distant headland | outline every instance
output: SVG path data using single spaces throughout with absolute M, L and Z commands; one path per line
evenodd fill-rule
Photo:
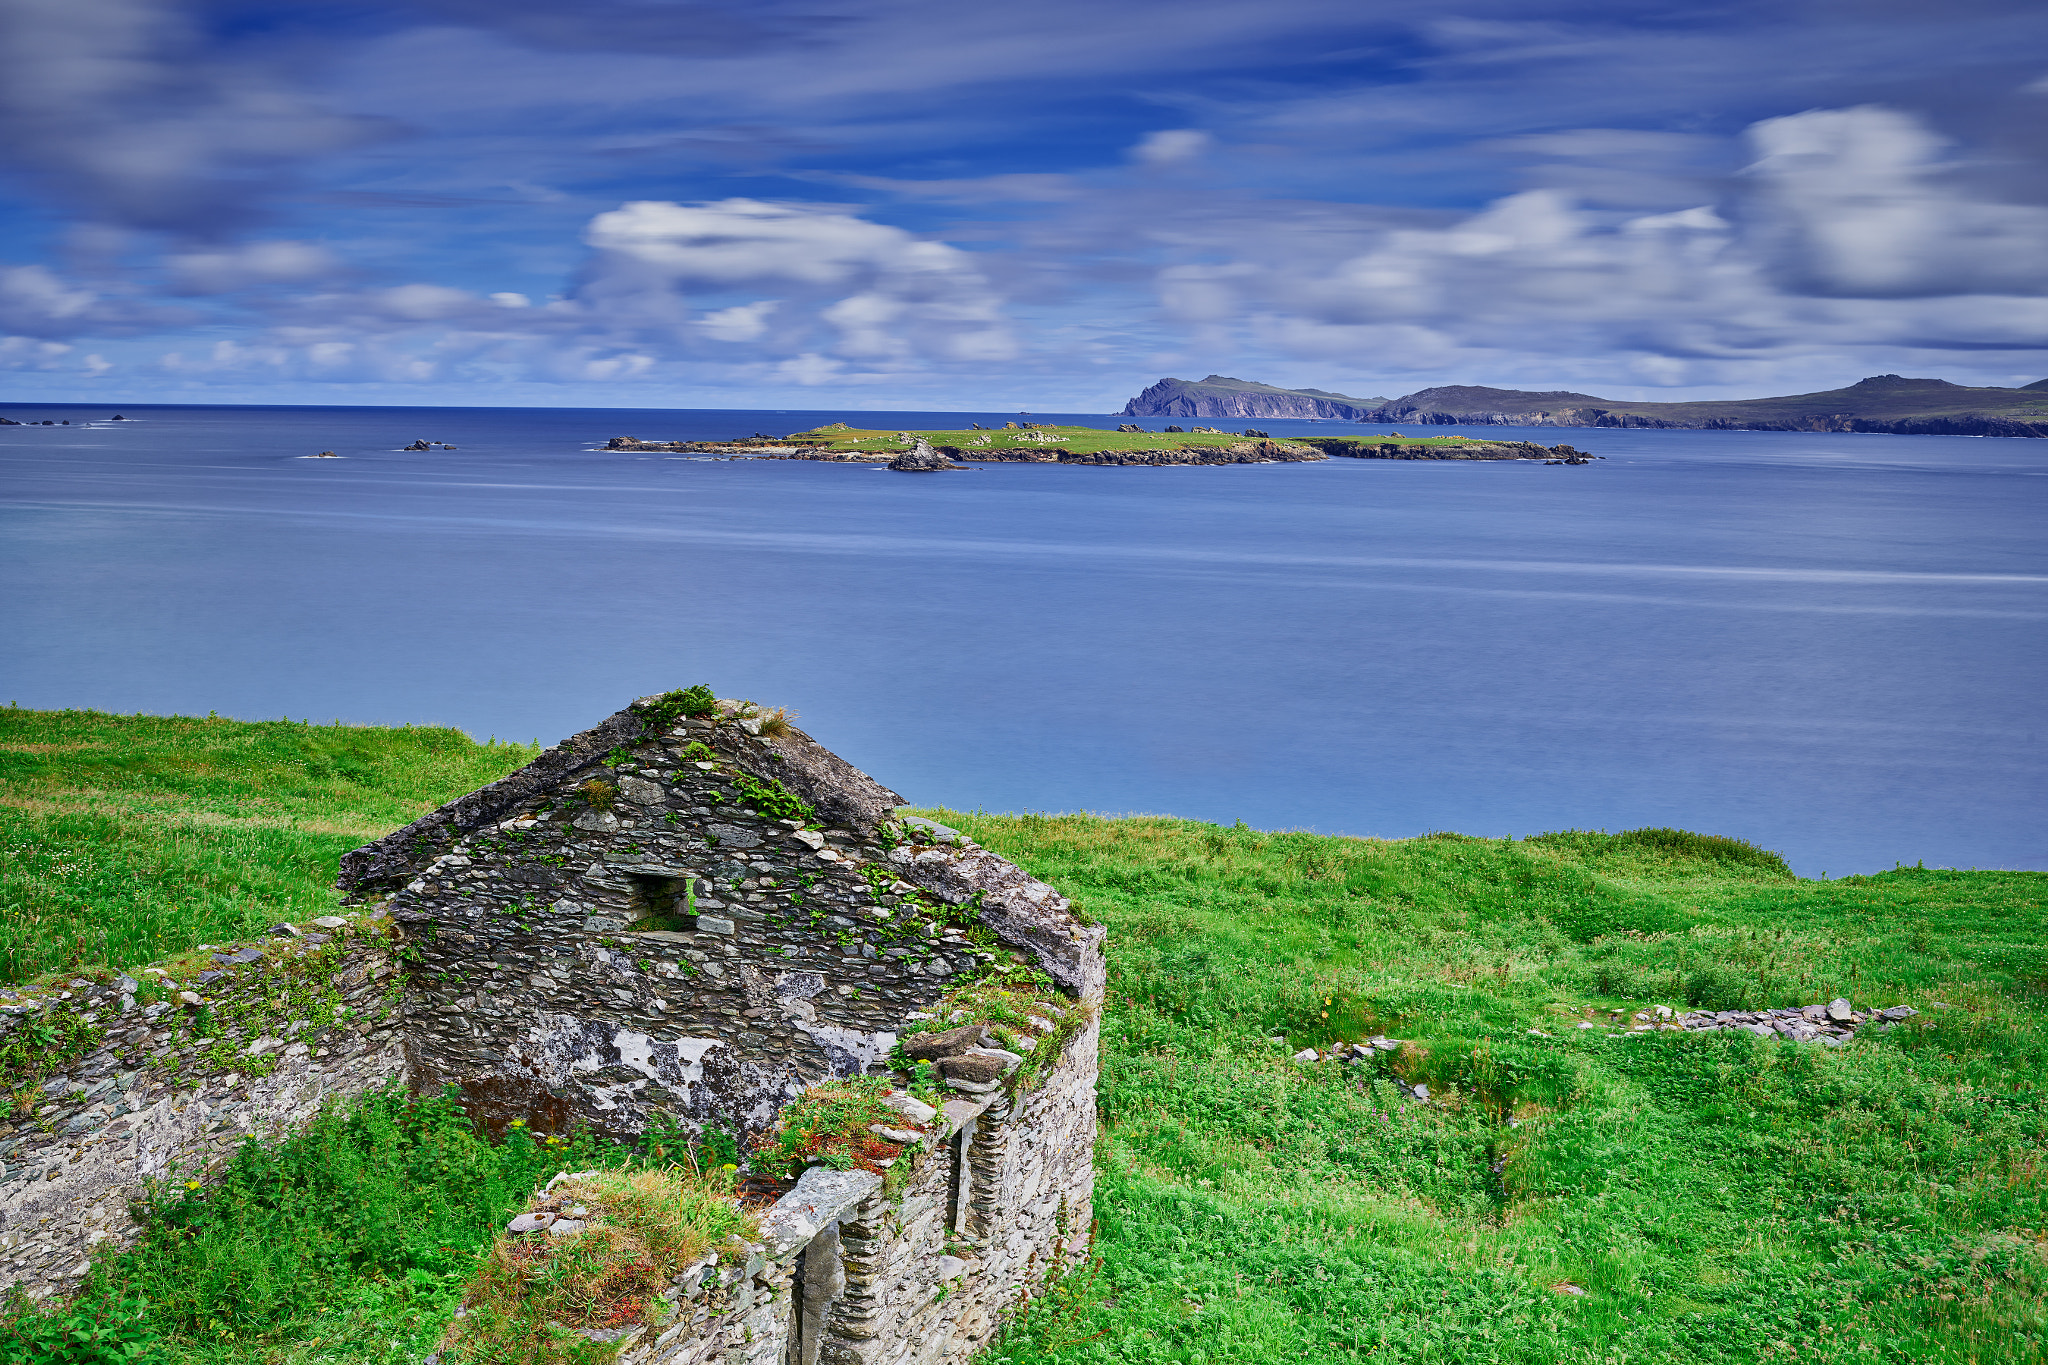
M 1393 398 L 1357 398 L 1315 389 L 1292 390 L 1212 374 L 1201 382 L 1164 378 L 1127 402 L 1122 415 L 1185 418 L 1344 420 L 1375 423 L 1658 428 L 2048 437 L 2048 379 L 2015 389 L 1966 387 L 1942 380 L 1878 375 L 1840 389 L 1785 397 L 1703 402 L 1633 402 L 1564 391 L 1537 392 L 1474 386 L 1440 386 Z
M 1222 465 L 1321 461 L 1333 456 L 1371 459 L 1519 461 L 1579 465 L 1597 458 L 1566 445 L 1546 447 L 1532 442 L 1450 437 L 1316 437 L 1276 439 L 1256 428 L 1233 433 L 1210 427 L 1169 425 L 1156 433 L 1126 422 L 1116 429 L 1009 422 L 1000 428 L 973 427 L 949 431 L 894 431 L 856 428 L 837 422 L 781 438 L 763 435 L 727 441 L 648 441 L 625 435 L 610 439 L 603 449 L 730 459 L 784 459 L 881 464 L 901 472 L 940 472 L 982 462 L 1057 463 L 1067 465 Z

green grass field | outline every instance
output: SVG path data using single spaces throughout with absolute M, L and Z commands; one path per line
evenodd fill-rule
M 973 460 L 975 449 L 1043 451 L 1047 454 L 1212 447 L 1223 448 L 1247 440 L 1240 432 L 1248 426 L 1259 430 L 1258 421 L 1232 423 L 1238 429 L 1217 434 L 1204 432 L 1162 433 L 1163 425 L 1216 426 L 1219 419 L 1181 419 L 1177 424 L 1161 419 L 1146 419 L 1147 433 L 1126 433 L 1094 427 L 1050 425 L 1018 430 L 931 430 L 914 432 L 936 447 L 959 448 L 962 459 Z M 895 454 L 902 449 L 896 430 L 827 427 L 793 434 L 792 439 L 827 445 L 831 449 Z M 1449 436 L 1423 437 L 1401 437 L 1397 444 L 1421 447 L 1468 446 L 1487 443 L 1469 437 Z
M 271 924 L 329 913 L 336 900 L 332 885 L 339 855 L 529 761 L 536 751 L 516 743 L 480 745 L 453 729 L 381 728 L 0 708 L 0 985 L 83 966 L 139 964 L 207 942 L 260 934 Z
M 2015 1362 L 2048 1360 L 2048 1107 L 2042 1010 L 2048 1003 L 2048 874 L 1909 870 L 1823 882 L 1799 880 L 1746 844 L 1658 833 L 1372 842 L 1166 820 L 934 813 L 1065 889 L 1110 927 L 1111 995 L 1104 1012 L 1096 1256 L 1011 1328 L 988 1358 L 1007 1365 L 1114 1362 Z M 0 897 L 14 969 L 115 962 L 307 913 L 324 902 L 337 853 L 523 761 L 528 751 L 435 730 L 381 730 L 14 711 L 0 713 L 0 811 L 11 850 Z M 381 1111 L 246 1171 L 250 1190 L 282 1169 L 328 1208 L 336 1181 L 362 1180 L 426 1211 L 420 1236 L 350 1231 L 314 1280 L 293 1269 L 322 1234 L 286 1193 L 222 1201 L 205 1237 L 167 1229 L 104 1271 L 101 1302 L 153 1297 L 137 1328 L 169 1361 L 417 1361 L 453 1309 L 451 1293 L 529 1156 L 496 1167 L 448 1125 Z M 1609 1036 L 1611 1010 L 1804 1004 L 1836 995 L 1923 1011 L 1898 1030 L 1833 1051 L 1736 1034 Z M 1295 1049 L 1381 1032 L 1410 1044 L 1373 1068 L 1292 1063 Z M 1397 1100 L 1396 1080 L 1430 1086 L 1428 1106 Z

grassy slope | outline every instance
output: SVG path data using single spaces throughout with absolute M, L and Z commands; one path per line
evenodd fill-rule
M 2040 1089 L 2048 874 L 1909 871 L 1824 883 L 1797 881 L 1737 848 L 1703 860 L 1641 840 L 1565 834 L 1512 843 L 1442 837 L 1387 844 L 1168 821 L 948 816 L 1071 892 L 1112 925 L 1112 997 L 1105 1015 L 1097 1269 L 1071 1279 L 992 1353 L 993 1360 L 1794 1361 L 2040 1360 L 2048 1132 Z M 525 760 L 518 746 L 478 746 L 447 730 L 385 730 L 0 711 L 0 818 L 8 830 L 1 939 L 18 963 L 120 961 L 316 910 L 339 852 Z M 462 1253 L 445 1266 L 398 1255 L 356 1289 L 295 1279 L 306 1247 L 253 1225 L 210 1250 L 146 1252 L 107 1283 L 157 1296 L 188 1359 L 415 1360 L 470 1248 L 436 1224 L 413 1241 Z M 1571 1025 L 1607 1005 L 1802 1003 L 1836 993 L 1925 1009 L 1912 1026 L 1836 1053 L 1720 1035 L 1612 1039 Z M 1295 1066 L 1291 1050 L 1379 1030 L 1416 1041 L 1394 1068 L 1449 1101 L 1423 1109 L 1395 1102 L 1390 1077 Z M 489 1226 L 503 1191 L 457 1206 L 447 1170 L 407 1176 L 388 1177 L 466 1228 Z
M 1059 452 L 1086 453 L 1108 450 L 1134 450 L 1226 447 L 1247 439 L 1237 432 L 1214 435 L 1203 433 L 1126 433 L 1081 426 L 1052 426 L 1045 428 L 1050 434 L 1067 438 L 1064 442 L 1048 445 L 1026 438 L 1024 431 L 998 430 L 917 431 L 936 447 L 959 447 L 962 460 L 976 459 L 976 448 L 969 443 L 980 437 L 990 438 L 988 449 L 1023 449 L 1056 457 Z M 822 428 L 814 432 L 794 433 L 793 438 L 829 438 L 830 448 L 895 454 L 900 449 L 896 431 Z M 1472 445 L 1476 440 L 1466 437 L 1405 437 L 1403 444 L 1422 446 Z M 1173 419 L 1205 425 L 1224 419 Z M 1247 419 L 1234 419 L 1241 427 Z
M 2041 945 L 2048 874 L 1914 871 L 1809 883 L 1753 862 L 1703 860 L 1601 835 L 1374 843 L 1168 821 L 942 816 L 1062 886 L 1111 925 L 1111 1001 L 1105 1015 L 1097 1270 L 1069 1281 L 992 1354 L 995 1361 L 2012 1361 L 2041 1359 L 2048 1176 L 2041 1009 L 2048 967 Z M 1841 991 L 1871 1004 L 1916 1003 L 1925 1017 L 1836 1053 L 1728 1034 L 1610 1038 L 1573 1025 L 1616 1006 L 1803 1004 Z M 1292 1064 L 1291 1050 L 1380 1031 L 1416 1042 L 1388 1069 L 1448 1100 L 1424 1109 L 1397 1102 L 1388 1077 Z
M 338 855 L 529 761 L 535 751 L 513 744 L 480 745 L 449 728 L 394 729 L 8 709 L 0 710 L 0 982 L 20 981 L 54 969 L 141 963 L 197 944 L 258 933 L 279 920 L 327 914 Z

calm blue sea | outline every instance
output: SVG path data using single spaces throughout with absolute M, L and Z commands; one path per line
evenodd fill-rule
M 1967 438 L 1586 430 L 1552 436 L 1608 457 L 1588 467 L 1358 461 L 1200 469 L 1001 467 L 927 476 L 804 462 L 713 462 L 597 451 L 606 437 L 705 438 L 794 431 L 836 418 L 879 427 L 997 424 L 1017 414 L 191 407 L 86 408 L 7 406 L 6 415 L 74 424 L 0 428 L 0 697 L 26 706 L 449 724 L 481 736 L 556 741 L 639 695 L 693 682 L 799 710 L 805 729 L 919 804 L 1147 813 L 1391 837 L 1441 828 L 1489 835 L 1663 824 L 1747 838 L 1781 850 L 1808 876 L 1927 864 L 2047 868 L 2048 442 Z M 1334 423 L 1263 422 L 1274 434 L 1387 430 Z M 417 437 L 459 449 L 401 453 Z M 1113 426 L 1118 418 L 1034 414 Z

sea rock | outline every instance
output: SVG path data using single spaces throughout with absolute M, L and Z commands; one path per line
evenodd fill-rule
M 911 449 L 890 462 L 887 468 L 901 472 L 940 472 L 958 468 L 953 462 L 933 449 L 928 440 L 919 436 Z
M 1117 430 L 1121 433 L 1144 433 L 1145 429 L 1135 424 L 1120 424 Z

